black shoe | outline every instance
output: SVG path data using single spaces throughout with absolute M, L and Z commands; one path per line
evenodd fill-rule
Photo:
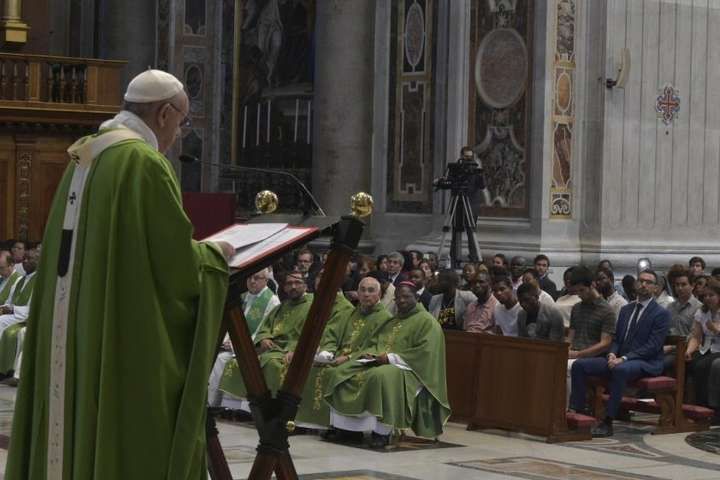
M 339 436 L 339 432 L 336 428 L 332 427 L 331 427 L 321 433 L 320 436 L 323 439 L 329 441 L 333 441 L 337 440 Z
M 603 438 L 613 436 L 614 433 L 613 430 L 612 420 L 606 420 L 599 424 L 591 430 L 591 434 L 593 438 Z
M 371 437 L 369 446 L 373 449 L 383 449 L 390 444 L 390 435 L 381 435 L 373 432 Z

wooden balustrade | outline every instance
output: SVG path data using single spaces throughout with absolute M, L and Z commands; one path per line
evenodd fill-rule
M 55 124 L 66 119 L 67 123 L 91 125 L 115 113 L 121 104 L 121 74 L 126 62 L 39 55 L 0 53 L 0 121 L 10 118 L 14 121 Z M 67 115 L 68 112 L 76 112 L 81 114 Z

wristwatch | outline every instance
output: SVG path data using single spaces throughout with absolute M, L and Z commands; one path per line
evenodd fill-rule
M 624 356 L 620 357 L 623 361 L 627 361 L 628 360 L 627 356 Z

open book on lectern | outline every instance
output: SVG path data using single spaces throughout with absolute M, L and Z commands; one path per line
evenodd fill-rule
M 225 241 L 232 245 L 237 253 L 227 262 L 231 268 L 242 270 L 251 267 L 266 258 L 275 254 L 282 253 L 313 239 L 319 234 L 319 229 L 315 227 L 309 227 L 291 226 L 285 223 L 253 223 L 251 224 L 235 224 L 204 239 L 204 241 Z

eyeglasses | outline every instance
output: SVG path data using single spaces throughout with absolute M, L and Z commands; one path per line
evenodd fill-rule
M 182 128 L 191 128 L 192 124 L 190 117 L 188 115 L 183 118 L 179 125 Z M 184 115 L 184 113 L 177 107 L 173 104 L 169 102 L 168 101 L 168 105 L 169 105 L 175 110 L 179 113 Z

